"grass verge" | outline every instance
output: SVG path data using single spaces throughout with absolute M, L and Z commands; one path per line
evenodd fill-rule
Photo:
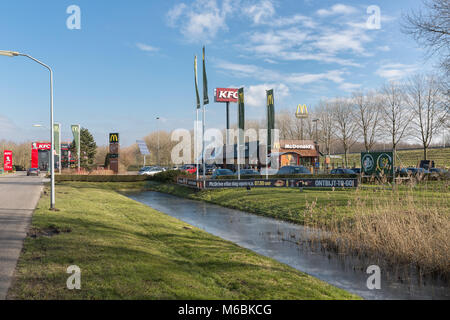
M 8 293 L 8 299 L 358 299 L 358 297 L 271 259 L 264 257 L 207 233 L 119 194 L 118 190 L 142 189 L 145 183 L 99 183 L 65 182 L 57 185 L 57 206 L 60 211 L 54 212 L 47 209 L 49 199 L 47 194 L 42 197 L 34 214 L 30 235 L 26 240 L 16 270 L 14 282 Z M 81 290 L 70 290 L 66 289 L 67 269 L 72 264 L 81 268 Z

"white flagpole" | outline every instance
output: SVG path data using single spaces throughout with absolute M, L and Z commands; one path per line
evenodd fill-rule
M 206 174 L 205 156 L 205 118 L 206 108 L 204 102 L 203 105 L 203 112 L 202 131 L 202 152 L 203 170 L 203 180 L 207 179 L 206 178 Z

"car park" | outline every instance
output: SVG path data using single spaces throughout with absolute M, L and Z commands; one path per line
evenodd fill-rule
M 207 163 L 205 170 L 206 168 L 206 175 L 212 175 L 215 170 L 216 170 L 216 166 L 214 165 L 208 165 Z M 199 165 L 199 174 L 203 174 L 203 165 Z
M 285 166 L 281 168 L 280 169 L 277 174 L 280 175 L 302 174 L 311 174 L 310 170 L 307 168 L 303 166 Z

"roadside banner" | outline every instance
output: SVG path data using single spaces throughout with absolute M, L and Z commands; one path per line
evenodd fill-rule
M 75 143 L 77 147 L 77 149 L 80 143 L 80 125 L 72 125 L 71 127 L 71 131 L 72 131 Z
M 389 176 L 394 176 L 394 164 L 393 151 L 389 152 L 365 152 L 361 153 L 361 163 L 362 173 L 367 176 L 374 175 L 379 175 L 381 174 Z
M 197 109 L 199 109 L 201 108 L 200 97 L 199 98 L 198 83 L 197 66 L 197 56 L 195 56 L 194 63 L 195 81 L 196 100 L 197 104 Z
M 272 146 L 272 132 L 275 128 L 275 122 L 274 101 L 274 94 L 273 89 L 267 91 L 267 136 L 268 154 L 271 154 Z
M 206 71 L 205 54 L 205 48 L 203 45 L 203 97 L 204 95 L 203 100 L 204 98 L 203 104 L 205 105 L 209 104 L 208 90 L 207 79 Z
M 61 154 L 61 150 L 60 133 L 60 124 L 54 124 L 54 151 L 55 155 L 60 156 Z
M 13 169 L 13 152 L 9 150 L 4 150 L 4 170 L 7 171 L 12 171 Z

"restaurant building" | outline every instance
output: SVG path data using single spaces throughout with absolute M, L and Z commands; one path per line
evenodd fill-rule
M 280 163 L 280 167 L 291 165 L 294 166 L 301 165 L 311 167 L 315 166 L 315 164 L 319 162 L 320 153 L 319 149 L 319 145 L 315 142 L 311 140 L 280 140 L 279 145 L 275 145 L 272 151 L 278 153 Z

